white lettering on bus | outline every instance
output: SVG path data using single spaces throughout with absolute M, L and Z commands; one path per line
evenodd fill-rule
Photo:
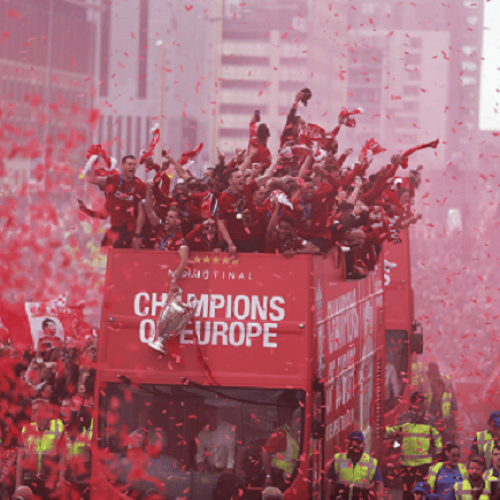
M 283 305 L 285 304 L 285 301 L 283 297 L 277 296 L 273 296 L 270 301 L 270 308 L 274 310 L 275 312 L 274 314 L 272 313 L 269 314 L 269 318 L 274 321 L 281 321 L 283 320 L 285 316 L 285 312 L 284 308 L 277 305 L 278 302 Z
M 186 345 L 197 343 L 201 345 L 240 346 L 252 347 L 258 339 L 262 341 L 262 346 L 266 348 L 277 348 L 278 322 L 285 318 L 285 299 L 281 296 L 234 295 L 211 294 L 197 294 L 189 293 L 186 300 L 189 305 L 197 303 L 192 325 L 188 325 L 180 334 L 180 343 Z M 150 316 L 140 322 L 140 341 L 146 343 L 151 342 L 155 337 L 155 331 L 156 317 L 165 306 L 168 293 L 156 293 L 138 292 L 134 298 L 134 312 L 136 316 L 144 317 Z M 230 321 L 219 321 L 223 318 Z M 211 322 L 212 317 L 217 320 Z M 231 319 L 239 320 L 231 322 Z
M 229 341 L 230 345 L 237 347 L 241 346 L 245 341 L 245 324 L 241 322 L 234 322 L 230 324 L 229 333 Z M 239 330 L 238 336 L 238 340 L 235 339 L 235 331 L 237 327 Z
M 276 332 L 272 332 L 271 333 L 270 328 L 277 328 L 277 323 L 264 323 L 263 342 L 263 346 L 266 347 L 270 348 L 274 348 L 278 347 L 276 342 L 271 342 L 270 338 L 272 337 L 274 338 L 278 337 Z
M 223 295 L 219 294 L 211 294 L 210 299 L 210 312 L 209 317 L 214 319 L 215 315 L 215 310 L 220 309 L 224 308 L 225 303 L 225 299 Z
M 149 301 L 149 294 L 145 293 L 146 292 L 142 292 L 137 294 L 136 295 L 134 301 L 134 314 L 140 316 L 147 316 L 149 313 L 149 308 L 147 305 L 142 311 L 141 307 L 140 302 L 142 298 L 145 298 L 148 303 Z
M 165 306 L 168 295 L 167 293 L 162 293 L 161 296 L 161 300 L 158 300 L 157 294 L 153 292 L 151 300 L 151 315 L 155 317 L 158 315 Z
M 261 324 L 257 323 L 248 323 L 247 326 L 247 331 L 246 346 L 251 347 L 252 345 L 252 338 L 254 338 L 259 337 L 262 333 L 262 328 Z
M 235 297 L 234 306 L 234 314 L 237 319 L 245 320 L 250 314 L 250 301 L 248 297 L 244 295 L 239 295 Z M 239 305 L 243 302 L 243 310 L 241 313 Z
M 227 336 L 228 327 L 227 323 L 218 321 L 217 320 L 214 324 L 212 336 L 212 345 L 217 345 L 217 341 L 218 337 L 222 337 L 221 338 L 222 345 L 226 346 L 228 345 L 228 341 Z
M 155 331 L 155 321 L 151 319 L 145 319 L 140 322 L 139 333 L 140 340 L 144 343 L 148 343 L 153 340 Z M 148 334 L 146 333 L 148 329 Z

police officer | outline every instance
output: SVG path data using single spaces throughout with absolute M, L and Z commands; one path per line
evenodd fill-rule
M 484 458 L 486 464 L 486 468 L 491 468 L 491 456 L 494 444 L 500 444 L 500 411 L 495 411 L 490 414 L 487 424 L 490 429 L 478 432 L 477 432 L 473 443 L 471 447 L 471 453 L 475 455 L 476 454 Z
M 491 500 L 490 481 L 483 480 L 483 476 L 485 469 L 485 463 L 483 457 L 474 456 L 469 461 L 469 465 L 467 471 L 467 477 L 464 477 L 463 481 L 455 483 L 454 487 L 455 500 Z
M 33 421 L 22 429 L 22 444 L 19 449 L 16 472 L 16 488 L 24 484 L 30 487 L 34 493 L 44 500 L 49 498 L 54 490 L 62 483 L 64 454 L 61 449 L 62 445 L 63 422 L 59 419 L 51 419 L 51 410 L 48 401 L 41 399 L 35 399 L 32 404 L 32 417 Z
M 76 498 L 87 500 L 90 496 L 90 473 L 91 451 L 92 429 L 87 429 L 82 426 L 81 418 L 77 414 L 73 414 L 65 430 L 64 435 L 66 452 L 65 475 L 66 485 L 71 492 L 67 496 L 71 498 Z
M 491 468 L 487 469 L 484 475 L 485 480 L 490 480 L 494 478 L 500 481 L 500 445 L 495 444 L 492 448 Z
M 430 465 L 433 459 L 433 451 L 436 455 L 442 452 L 442 442 L 441 437 L 431 418 L 424 413 L 425 395 L 420 392 L 415 392 L 411 395 L 409 410 L 401 415 L 396 426 L 386 428 L 386 436 L 391 437 L 397 435 L 401 441 L 401 455 L 400 462 L 403 485 L 403 500 L 412 500 L 412 491 L 416 482 L 423 481 L 427 477 Z
M 359 431 L 354 431 L 349 437 L 348 449 L 346 453 L 339 453 L 335 455 L 331 466 L 327 474 L 328 480 L 326 494 L 327 499 L 333 498 L 336 499 L 340 497 L 344 500 L 367 500 L 373 496 L 369 494 L 373 491 L 375 499 L 382 492 L 383 488 L 383 479 L 380 471 L 377 465 L 377 460 L 364 452 L 364 438 L 363 433 Z

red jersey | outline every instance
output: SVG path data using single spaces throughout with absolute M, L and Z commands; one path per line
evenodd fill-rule
M 178 203 L 174 198 L 170 198 L 170 203 L 168 209 L 175 207 L 181 211 L 183 215 L 183 219 L 181 227 L 183 234 L 188 234 L 194 228 L 195 224 L 202 222 L 202 220 L 200 208 L 193 204 L 188 202 L 184 202 L 183 204 Z
M 215 248 L 219 247 L 220 240 L 217 234 L 215 238 L 211 240 L 203 235 L 203 224 L 198 224 L 186 237 L 187 244 L 192 251 L 196 251 L 211 252 Z
M 130 231 L 135 231 L 135 224 L 138 212 L 138 205 L 141 200 L 145 199 L 146 189 L 146 184 L 136 177 L 130 182 L 123 181 L 122 175 L 114 175 L 107 178 L 107 183 L 105 188 L 106 196 L 106 209 L 110 216 L 112 226 L 127 226 Z
M 250 183 L 245 185 L 243 192 L 234 193 L 229 189 L 223 192 L 219 198 L 218 202 L 217 217 L 225 221 L 227 228 L 232 239 L 239 241 L 248 240 L 257 236 L 255 223 L 258 217 L 253 198 L 253 194 L 258 188 L 257 184 L 253 179 Z
M 297 228 L 299 236 L 304 239 L 309 240 L 312 238 L 322 238 L 329 239 L 329 232 L 327 228 L 327 224 L 329 213 L 335 194 L 332 186 L 327 183 L 321 183 L 318 188 L 314 193 L 311 201 L 307 202 L 301 197 L 293 201 L 294 209 L 294 215 L 297 222 Z
M 189 197 L 189 201 L 200 209 L 202 221 L 215 216 L 218 202 L 218 198 L 220 195 L 220 193 L 213 193 L 208 190 L 207 191 L 200 193 L 191 194 Z
M 156 244 L 155 248 L 158 250 L 177 251 L 183 246 L 188 246 L 184 236 L 181 231 L 177 231 L 171 235 L 166 234 L 163 228 L 159 232 L 156 238 Z
M 252 146 L 257 149 L 256 153 L 253 158 L 253 163 L 263 163 L 265 168 L 270 167 L 272 160 L 272 156 L 270 150 L 263 144 L 258 141 L 257 135 L 257 129 L 258 125 L 255 123 L 250 123 L 249 128 L 250 138 L 249 145 L 249 149 L 251 145 Z

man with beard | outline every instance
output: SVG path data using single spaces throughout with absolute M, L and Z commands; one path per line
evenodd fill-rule
M 426 481 L 430 465 L 433 460 L 433 454 L 437 455 L 442 452 L 442 441 L 439 433 L 430 417 L 424 413 L 425 395 L 421 392 L 415 392 L 411 395 L 409 410 L 401 415 L 396 426 L 386 428 L 386 436 L 391 437 L 396 435 L 401 445 L 400 467 L 403 486 L 403 500 L 412 500 L 413 496 L 412 491 L 416 482 Z
M 354 431 L 349 437 L 348 449 L 346 453 L 339 453 L 335 455 L 334 460 L 327 474 L 328 479 L 326 497 L 328 499 L 336 499 L 340 497 L 344 500 L 367 500 L 370 498 L 376 498 L 383 490 L 383 481 L 381 473 L 377 465 L 377 460 L 364 453 L 364 438 L 363 433 L 359 431 Z
M 459 482 L 454 485 L 455 500 L 491 500 L 491 482 L 483 480 L 483 474 L 485 470 L 485 462 L 483 458 L 477 456 L 470 459 L 467 471 L 467 477 L 464 478 L 462 482 Z
M 143 181 L 136 177 L 137 161 L 133 155 L 127 155 L 122 158 L 121 172 L 108 177 L 99 176 L 91 169 L 87 176 L 87 182 L 98 186 L 104 190 L 106 197 L 106 210 L 110 217 L 111 227 L 107 234 L 106 244 L 110 245 L 116 248 L 129 248 L 133 245 L 137 250 L 140 246 L 142 229 L 144 222 L 143 214 L 139 211 L 140 201 L 144 199 L 146 187 Z

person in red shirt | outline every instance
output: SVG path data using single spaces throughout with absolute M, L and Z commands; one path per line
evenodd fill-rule
M 214 178 L 206 176 L 202 180 L 202 185 L 204 185 L 208 188 L 198 193 L 191 193 L 188 198 L 191 203 L 199 208 L 203 219 L 206 219 L 210 217 L 215 217 L 218 200 L 220 194 L 217 190 L 216 182 Z
M 144 199 L 146 188 L 145 183 L 135 176 L 137 168 L 137 159 L 132 155 L 123 156 L 121 167 L 121 174 L 104 177 L 99 176 L 91 169 L 87 177 L 87 182 L 94 184 L 105 190 L 106 198 L 106 208 L 111 220 L 111 227 L 107 234 L 109 242 L 114 248 L 140 248 L 142 227 L 144 222 L 144 215 L 140 208 L 140 201 Z
M 301 117 L 296 114 L 298 107 L 299 103 L 303 100 L 304 96 L 302 91 L 296 94 L 295 100 L 289 113 L 287 116 L 286 123 L 280 139 L 280 148 L 284 148 L 285 144 L 291 142 L 295 144 L 300 144 L 300 133 L 301 127 L 305 127 L 305 121 Z
M 321 253 L 317 247 L 311 243 L 301 238 L 294 235 L 294 229 L 296 224 L 293 218 L 286 216 L 280 218 L 278 223 L 279 209 L 278 201 L 274 199 L 272 216 L 267 229 L 266 236 L 266 240 L 265 253 L 282 254 L 286 257 L 290 257 L 296 254 L 303 254 L 310 253 L 317 254 Z
M 182 230 L 183 234 L 188 234 L 194 227 L 196 223 L 202 223 L 201 212 L 199 207 L 189 201 L 189 189 L 187 184 L 183 182 L 178 182 L 175 187 L 172 193 L 172 196 L 168 198 L 167 207 L 169 209 L 175 207 L 181 211 L 183 215 L 181 230 Z M 166 214 L 166 209 L 162 206 L 165 212 Z
M 225 174 L 230 187 L 219 197 L 217 215 L 218 227 L 223 237 L 229 248 L 229 252 L 234 255 L 238 252 L 249 253 L 257 252 L 259 248 L 258 238 L 255 230 L 254 221 L 258 218 L 253 197 L 253 193 L 258 189 L 258 185 L 256 181 L 251 181 L 250 184 L 245 184 L 244 174 L 239 169 L 231 169 Z
M 332 184 L 321 182 L 316 190 L 312 178 L 306 176 L 301 184 L 300 197 L 294 200 L 294 214 L 298 227 L 298 235 L 304 239 L 314 244 L 323 253 L 327 252 L 329 239 L 329 232 L 327 227 L 327 223 L 330 210 L 334 197 L 334 193 Z
M 252 147 L 256 149 L 253 159 L 253 163 L 262 163 L 266 169 L 271 165 L 272 159 L 271 153 L 267 145 L 270 134 L 269 127 L 264 123 L 260 123 L 257 127 L 257 124 L 260 120 L 260 113 L 255 112 L 252 118 L 249 127 L 249 131 L 250 139 L 248 149 Z
M 146 193 L 145 212 L 150 223 L 156 231 L 155 246 L 156 250 L 177 251 L 180 258 L 180 262 L 177 268 L 173 273 L 170 283 L 170 292 L 177 290 L 177 281 L 181 278 L 187 264 L 189 253 L 189 248 L 181 230 L 183 215 L 181 211 L 175 207 L 169 208 L 165 217 L 163 223 L 154 210 L 153 197 L 153 191 L 154 181 L 148 181 Z
M 191 251 L 198 251 L 219 253 L 225 245 L 225 243 L 219 235 L 217 229 L 217 225 L 215 219 L 211 217 L 207 219 L 202 223 L 197 225 L 186 237 L 186 241 Z

